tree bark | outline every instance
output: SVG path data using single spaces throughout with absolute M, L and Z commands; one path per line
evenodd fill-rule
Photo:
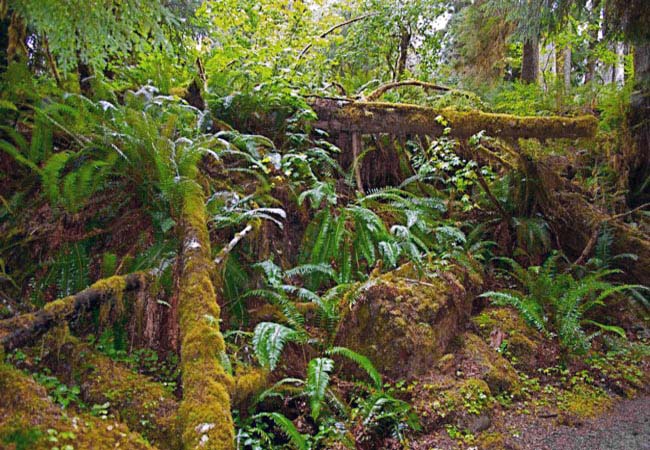
M 353 102 L 347 103 L 319 98 L 310 103 L 320 119 L 315 126 L 333 133 L 341 132 L 367 134 L 420 135 L 441 136 L 448 127 L 449 136 L 459 138 L 468 138 L 484 129 L 487 136 L 503 138 L 535 138 L 542 139 L 594 137 L 598 121 L 592 115 L 572 118 L 558 117 L 521 117 L 503 114 L 492 114 L 475 111 L 462 112 L 446 109 L 435 109 L 415 105 L 374 102 Z
M 411 34 L 409 30 L 404 27 L 401 31 L 399 47 L 399 54 L 393 81 L 399 81 L 402 77 L 406 69 L 407 60 L 408 56 L 408 51 L 410 46 L 411 40 Z
M 522 61 L 521 81 L 528 84 L 536 84 L 538 80 L 539 68 L 539 41 L 538 37 L 532 37 L 527 39 L 524 43 Z
M 629 178 L 629 191 L 628 202 L 632 208 L 650 201 L 650 42 L 645 42 L 636 46 L 634 56 L 635 80 L 635 88 L 631 98 L 628 122 L 636 148 L 629 164 L 630 169 Z

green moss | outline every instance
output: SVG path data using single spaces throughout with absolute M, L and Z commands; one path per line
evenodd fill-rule
M 492 433 L 484 433 L 480 435 L 477 439 L 476 443 L 478 448 L 482 450 L 501 450 L 505 448 L 505 441 L 504 437 L 501 433 L 496 432 Z
M 462 337 L 462 347 L 461 352 L 463 356 L 471 361 L 473 365 L 478 366 L 481 374 L 481 378 L 486 381 L 490 388 L 495 394 L 514 389 L 518 381 L 518 376 L 511 364 L 492 349 L 478 336 L 471 333 L 465 333 Z
M 182 216 L 184 227 L 184 265 L 181 277 L 179 296 L 179 316 L 181 347 L 181 368 L 183 391 L 183 397 L 178 411 L 177 422 L 184 448 L 189 449 L 200 447 L 205 449 L 228 450 L 234 448 L 234 425 L 230 411 L 230 394 L 235 384 L 219 362 L 218 355 L 225 350 L 223 337 L 218 327 L 220 312 L 211 276 L 214 271 L 210 248 L 206 214 L 203 195 L 197 192 L 189 192 L 184 197 Z
M 252 368 L 236 373 L 234 388 L 231 393 L 233 405 L 235 405 L 241 410 L 245 408 L 247 402 L 253 397 L 268 387 L 268 372 L 262 369 Z
M 496 330 L 500 330 L 505 334 L 504 341 L 508 353 L 514 357 L 515 365 L 525 369 L 533 369 L 537 362 L 537 357 L 540 346 L 539 343 L 543 341 L 544 337 L 536 330 L 528 326 L 523 320 L 520 315 L 513 310 L 508 308 L 488 308 L 470 320 L 478 327 L 480 335 L 486 342 L 490 340 L 492 333 Z
M 593 137 L 597 131 L 598 121 L 594 116 L 568 117 L 547 117 L 535 116 L 525 117 L 506 114 L 492 114 L 479 111 L 460 111 L 448 108 L 438 110 L 422 106 L 409 104 L 397 104 L 381 102 L 353 102 L 338 110 L 336 114 L 339 119 L 360 127 L 370 120 L 382 121 L 388 133 L 394 127 L 406 126 L 410 130 L 416 130 L 425 133 L 442 134 L 444 128 L 449 127 L 453 137 L 469 137 L 481 130 L 486 130 L 487 134 L 494 137 L 502 136 L 545 139 L 550 138 L 566 138 Z
M 598 416 L 611 406 L 612 400 L 602 389 L 584 384 L 580 383 L 572 387 L 572 389 L 563 392 L 558 395 L 558 408 L 565 413 L 562 419 L 566 422 L 570 422 L 576 419 L 579 421 Z
M 83 343 L 67 333 L 67 327 L 61 327 L 46 335 L 41 346 L 40 358 L 47 363 L 54 373 L 67 383 L 81 386 L 81 395 L 86 404 L 102 404 L 110 401 L 110 411 L 133 430 L 142 433 L 149 441 L 160 448 L 179 448 L 179 442 L 174 428 L 177 402 L 162 384 L 154 382 L 147 378 L 98 353 L 87 344 Z
M 102 448 L 147 449 L 152 448 L 140 436 L 129 431 L 125 425 L 114 421 L 103 421 L 94 417 L 69 411 L 64 412 L 50 400 L 44 387 L 39 385 L 30 377 L 8 365 L 0 363 L 0 442 L 25 445 L 29 444 L 29 450 L 50 450 L 53 446 L 67 444 L 79 449 Z M 57 442 L 51 442 L 56 437 Z

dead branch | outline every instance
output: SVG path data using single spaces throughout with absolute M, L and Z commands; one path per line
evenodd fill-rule
M 249 222 L 243 230 L 235 234 L 232 240 L 221 250 L 213 262 L 217 265 L 222 263 L 226 257 L 235 247 L 249 232 L 253 230 L 253 226 Z
M 431 90 L 447 92 L 451 90 L 450 88 L 418 80 L 406 80 L 387 83 L 381 86 L 367 96 L 366 96 L 364 101 L 368 102 L 372 102 L 377 100 L 384 94 L 390 90 L 405 86 L 414 86 L 419 87 L 425 90 Z
M 90 310 L 116 297 L 122 296 L 124 293 L 144 289 L 148 283 L 147 273 L 134 273 L 126 276 L 117 276 L 100 280 L 88 288 L 74 295 L 48 303 L 44 308 L 34 313 L 26 314 L 0 321 L 0 342 L 5 350 L 10 351 L 28 345 L 32 343 L 55 325 L 74 320 L 82 313 Z
M 357 22 L 364 20 L 368 18 L 376 15 L 378 13 L 370 13 L 360 16 L 356 17 L 334 25 L 318 36 L 318 38 L 325 38 L 330 34 L 338 29 Z M 313 41 L 305 46 L 298 56 L 298 61 L 313 47 Z

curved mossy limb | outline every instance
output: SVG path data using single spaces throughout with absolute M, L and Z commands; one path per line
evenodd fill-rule
M 181 371 L 183 394 L 178 413 L 178 428 L 182 438 L 183 448 L 188 449 L 200 448 L 204 449 L 227 450 L 234 448 L 234 426 L 230 409 L 230 393 L 234 387 L 233 378 L 227 374 L 220 362 L 219 355 L 225 351 L 224 339 L 219 329 L 220 310 L 211 278 L 214 268 L 211 253 L 203 193 L 194 191 L 185 194 L 182 214 L 183 232 L 183 268 L 180 281 L 179 304 L 180 337 L 181 345 Z
M 41 359 L 57 377 L 67 384 L 80 386 L 82 400 L 88 405 L 109 403 L 111 412 L 131 429 L 140 433 L 151 443 L 162 449 L 180 449 L 180 440 L 175 429 L 175 418 L 178 406 L 177 402 L 173 395 L 160 384 L 143 375 L 139 374 L 99 353 L 90 346 L 65 332 L 56 330 L 45 336 L 41 348 Z
M 76 449 L 100 449 L 117 448 L 131 450 L 145 450 L 154 448 L 139 435 L 130 431 L 124 424 L 111 420 L 103 420 L 89 415 L 81 414 L 68 410 L 63 410 L 52 402 L 43 386 L 39 385 L 35 380 L 9 365 L 0 363 L 0 448 L 13 448 L 19 444 L 23 447 L 32 450 L 49 450 L 56 446 L 61 447 L 69 445 Z M 57 442 L 51 441 L 57 438 Z
M 0 321 L 0 344 L 8 351 L 32 344 L 41 336 L 55 326 L 74 319 L 81 313 L 114 299 L 119 307 L 125 292 L 143 289 L 147 283 L 147 275 L 143 273 L 136 273 L 124 276 L 116 276 L 100 280 L 88 288 L 74 295 L 48 303 L 40 310 L 34 313 L 26 314 Z

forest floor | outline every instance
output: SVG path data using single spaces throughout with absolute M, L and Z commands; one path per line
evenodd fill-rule
M 536 417 L 532 418 L 526 417 L 526 422 L 517 424 L 520 434 L 514 440 L 518 442 L 518 447 L 524 450 L 554 450 L 558 449 L 567 450 L 650 450 L 650 397 L 646 395 L 632 400 L 624 400 L 616 404 L 606 413 L 600 417 L 589 420 L 576 426 L 559 425 L 552 420 Z M 512 416 L 513 422 L 518 418 Z

